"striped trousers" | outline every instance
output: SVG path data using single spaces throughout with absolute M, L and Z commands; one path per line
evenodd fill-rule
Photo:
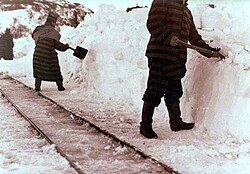
M 170 106 L 181 102 L 179 101 L 183 94 L 182 83 L 181 85 L 181 80 L 185 75 L 186 69 L 184 64 L 182 65 L 175 63 L 165 59 L 149 58 L 148 61 L 149 71 L 149 75 L 147 83 L 147 87 L 142 99 L 143 101 L 152 103 L 153 104 L 157 107 L 160 103 L 161 102 L 161 98 L 164 97 L 164 99 L 166 106 Z

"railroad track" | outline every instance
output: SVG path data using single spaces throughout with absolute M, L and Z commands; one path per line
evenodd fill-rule
M 31 125 L 41 136 L 45 138 L 48 143 L 54 144 L 56 149 L 69 163 L 79 174 L 88 173 L 158 173 L 179 173 L 170 167 L 147 154 L 138 148 L 103 129 L 81 116 L 67 109 L 41 93 L 38 93 L 24 84 L 8 76 L 0 75 L 0 91 L 5 98 L 15 107 L 19 114 L 28 121 Z

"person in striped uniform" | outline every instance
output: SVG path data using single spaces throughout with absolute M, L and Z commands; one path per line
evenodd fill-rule
M 44 25 L 38 26 L 35 29 L 32 34 L 32 38 L 34 39 L 36 44 L 35 49 L 33 56 L 33 75 L 35 79 L 35 90 L 40 92 L 41 88 L 41 82 L 43 81 L 47 81 L 56 82 L 59 91 L 64 91 L 65 89 L 63 85 L 63 78 L 61 74 L 58 57 L 56 50 L 62 51 L 66 51 L 69 47 L 69 45 L 68 44 L 64 44 L 59 41 L 61 36 L 59 32 L 55 29 L 57 19 L 59 16 L 55 13 L 51 12 L 48 16 Z
M 163 96 L 169 115 L 169 119 L 170 129 L 173 131 L 188 130 L 194 128 L 194 123 L 187 123 L 182 120 L 180 106 L 180 99 L 183 94 L 181 79 L 185 76 L 186 70 L 187 52 L 187 48 L 185 48 L 178 46 L 178 40 L 189 42 L 194 45 L 214 51 L 218 51 L 217 49 L 209 46 L 198 33 L 195 26 L 191 12 L 187 6 L 187 0 L 153 0 L 148 16 L 147 23 L 148 32 L 149 31 L 151 36 L 147 46 L 146 55 L 148 59 L 149 75 L 145 92 L 142 99 L 144 101 L 142 111 L 142 116 L 140 124 L 140 134 L 147 138 L 156 138 L 158 137 L 152 128 L 153 116 L 154 110 L 160 103 Z M 212 56 L 200 53 L 207 57 Z
M 13 60 L 14 57 L 13 52 L 14 43 L 13 41 L 13 37 L 11 33 L 9 28 L 8 27 L 5 31 L 5 32 L 0 38 L 0 59 L 2 58 L 6 60 Z

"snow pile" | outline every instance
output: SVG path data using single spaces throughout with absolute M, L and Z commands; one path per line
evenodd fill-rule
M 89 52 L 85 60 L 81 62 L 78 60 L 72 57 L 72 52 L 69 52 L 67 61 L 64 65 L 68 71 L 65 79 L 73 79 L 77 82 L 81 83 L 85 90 L 94 92 L 94 93 L 111 100 L 118 100 L 122 103 L 130 104 L 141 103 L 140 99 L 145 87 L 147 70 L 147 61 L 145 55 L 146 43 L 148 39 L 149 35 L 145 27 L 147 9 L 140 10 L 133 12 L 127 13 L 124 11 L 117 11 L 114 6 L 102 5 L 99 11 L 91 17 L 86 17 L 85 22 L 81 24 L 69 35 L 69 31 L 62 30 L 62 34 L 68 36 L 62 40 L 65 42 L 70 41 L 69 44 L 74 46 L 79 45 L 89 49 Z

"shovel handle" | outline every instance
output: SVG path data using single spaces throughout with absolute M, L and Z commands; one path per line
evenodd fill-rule
M 72 50 L 75 51 L 75 49 L 71 47 L 68 48 Z
M 204 53 L 209 55 L 212 56 L 220 58 L 221 60 L 225 59 L 225 57 L 222 53 L 218 52 L 216 52 L 203 48 L 189 44 L 184 42 L 180 40 L 177 41 L 178 45 L 188 48 L 196 50 L 196 51 Z
M 177 41 L 178 45 L 188 48 L 193 49 L 200 52 L 211 55 L 213 54 L 213 51 L 203 48 L 189 44 L 184 42 L 180 40 Z

